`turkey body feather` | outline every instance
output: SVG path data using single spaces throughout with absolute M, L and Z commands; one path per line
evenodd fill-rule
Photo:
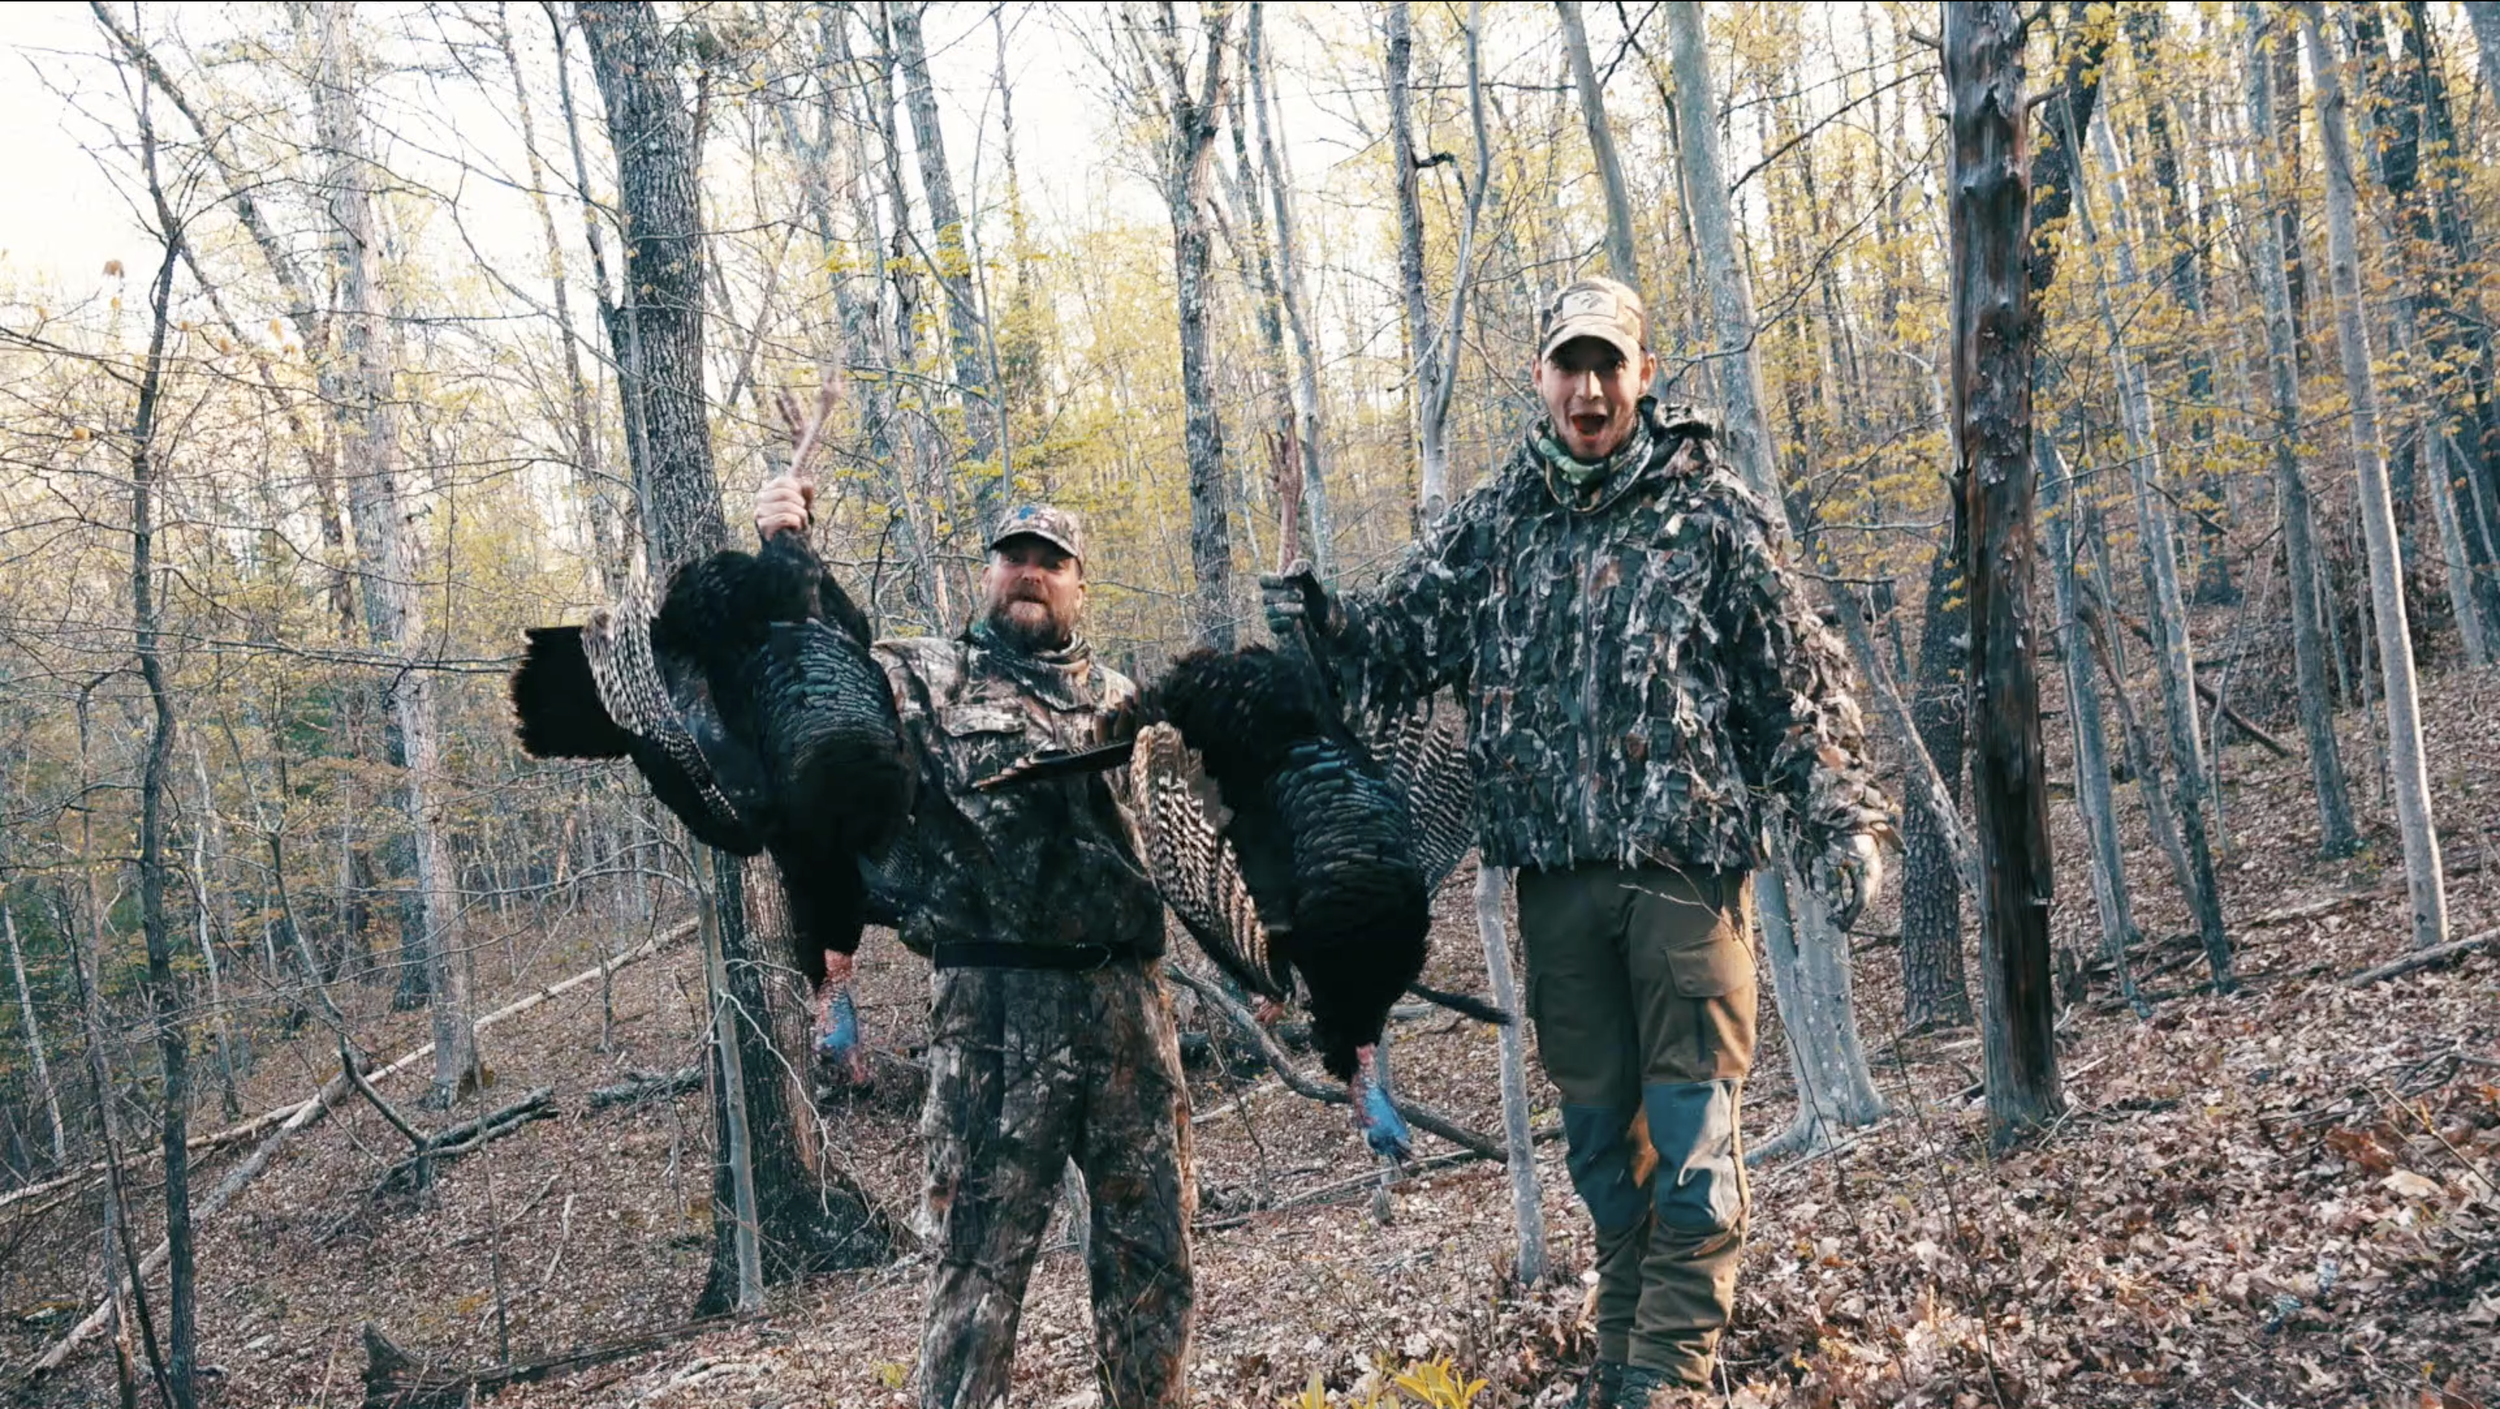
M 1427 951 L 1431 891 L 1473 844 L 1465 761 L 1448 726 L 1403 721 L 1381 734 L 1385 750 L 1351 730 L 1307 657 L 1255 646 L 1229 653 L 1195 652 L 1178 660 L 1141 701 L 1139 733 L 1123 761 L 1104 751 L 1044 765 L 1069 768 L 1129 762 L 1141 856 L 1176 915 L 1210 957 L 1247 988 L 1278 1001 L 1292 996 L 1297 973 L 1311 1010 L 1315 1043 L 1331 1075 L 1351 1080 L 1363 1050 L 1378 1042 L 1392 1004 L 1409 990 L 1495 1021 L 1508 1021 L 1498 1008 L 1418 986 Z
M 533 629 L 510 688 L 520 742 L 536 757 L 628 758 L 662 802 L 705 844 L 743 856 L 769 852 L 780 870 L 792 924 L 793 960 L 813 983 L 824 980 L 826 954 L 854 953 L 869 909 L 868 871 L 908 816 L 914 777 L 885 675 L 870 655 L 867 621 L 796 534 L 782 534 L 753 554 L 725 551 L 681 567 L 654 613 L 637 590 L 584 626 Z

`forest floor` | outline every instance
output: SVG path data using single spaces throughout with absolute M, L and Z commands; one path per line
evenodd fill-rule
M 2407 909 L 2393 831 L 2378 826 L 2359 858 L 2321 863 L 2306 763 L 2231 747 L 2224 884 L 2243 988 L 2217 997 L 2127 791 L 2138 920 L 2150 936 L 2136 963 L 2157 1012 L 2140 1022 L 2098 982 L 2059 1022 L 2068 1114 L 2008 1155 L 1990 1154 L 1971 1030 L 1901 1037 L 1897 950 L 1866 940 L 1856 962 L 1861 1025 L 1890 1114 L 1825 1156 L 1755 1170 L 1752 1235 L 1725 1361 L 1735 1403 L 1773 1405 L 2371 1405 L 2468 1409 L 2500 1403 L 2500 953 L 2355 989 L 2346 977 L 2407 950 Z M 497 1083 L 477 1104 L 552 1085 L 562 1113 L 449 1165 L 422 1204 L 367 1197 L 404 1142 L 353 1097 L 291 1146 L 233 1208 L 201 1229 L 202 1359 L 219 1370 L 210 1405 L 347 1405 L 359 1401 L 364 1322 L 438 1364 L 474 1366 L 547 1355 L 685 1319 L 708 1256 L 708 1106 L 702 1095 L 591 1113 L 585 1093 L 631 1070 L 669 1071 L 697 1061 L 703 1031 L 699 951 L 683 944 L 617 973 L 605 1047 L 599 986 L 590 984 L 486 1034 Z M 1588 1238 L 1554 1141 L 1538 1157 L 1556 1280 L 1523 1293 L 1508 1279 L 1514 1246 L 1505 1172 L 1486 1162 L 1439 1168 L 1399 1186 L 1376 1223 L 1362 1150 L 1342 1112 L 1206 1066 L 1195 1072 L 1195 1150 L 1202 1186 L 1194 1397 L 1205 1405 L 1272 1407 L 1319 1378 L 1333 1403 L 1361 1404 L 1395 1370 L 1440 1357 L 1489 1384 L 1475 1406 L 1559 1405 L 1593 1349 L 1582 1309 Z M 779 1290 L 761 1319 L 494 1397 L 499 1407 L 908 1405 L 928 1262 L 910 1252 L 891 1266 Z M 2458 937 L 2500 926 L 2493 832 L 2500 827 L 2500 676 L 2457 671 L 2429 682 L 2426 719 Z M 865 1023 L 883 1058 L 878 1092 L 840 1111 L 835 1159 L 903 1217 L 916 1205 L 920 1160 L 910 1059 L 922 1040 L 926 969 L 886 940 L 864 952 Z M 0 1214 L 0 1365 L 24 1365 L 97 1294 L 95 1200 L 82 1197 L 36 1218 Z M 1056 1227 L 1027 1302 L 1013 1403 L 1073 1409 L 1093 1402 L 1083 1266 Z M 1483 1130 L 1497 1130 L 1496 1037 L 1486 1026 L 1435 1013 L 1396 1032 L 1402 1090 Z M 1433 974 L 1448 985 L 1483 988 L 1467 875 L 1442 892 Z M 257 1065 L 245 1110 L 302 1097 L 336 1069 L 325 1039 L 308 1037 Z M 1767 990 L 1764 1046 L 1744 1114 L 1752 1143 L 1784 1129 L 1795 1102 Z M 91 1347 L 30 1403 L 109 1403 L 109 1356 Z M 2063 947 L 2089 955 L 2097 933 L 2080 867 L 2070 865 L 2055 924 Z M 393 1055 L 423 1042 L 422 1016 L 377 1013 L 358 1029 L 371 1050 Z M 589 937 L 551 943 L 511 994 L 585 966 Z M 2358 720 L 2346 738 L 2363 812 L 2381 815 Z M 2059 803 L 2060 855 L 2081 857 L 2071 806 Z M 204 1156 L 192 1179 L 204 1189 L 238 1156 Z M 1532 1069 L 1541 1125 L 1555 1094 Z

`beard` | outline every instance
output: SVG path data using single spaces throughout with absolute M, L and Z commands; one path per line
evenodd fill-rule
M 1067 645 L 1073 638 L 1075 621 L 1073 608 L 1063 614 L 1046 602 L 1020 597 L 994 601 L 987 611 L 987 623 L 997 638 L 1015 649 L 1030 653 L 1058 649 Z

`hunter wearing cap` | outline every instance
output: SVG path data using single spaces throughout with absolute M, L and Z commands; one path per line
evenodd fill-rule
M 922 776 L 903 863 L 916 882 L 900 938 L 933 962 L 929 1090 L 922 1122 L 937 1262 L 921 1357 L 921 1404 L 929 1409 L 985 1409 L 1004 1404 L 1026 1284 L 1070 1160 L 1081 1171 L 1090 1201 L 1090 1267 L 1098 1380 L 1104 1409 L 1161 1409 L 1182 1404 L 1194 1300 L 1187 1235 L 1196 1202 L 1175 1026 L 1158 972 L 1165 934 L 1161 903 L 1133 854 L 1108 778 L 1098 774 L 986 793 L 972 785 L 1045 748 L 1078 749 L 1104 742 L 1137 695 L 1130 680 L 1096 662 L 1078 630 L 1086 594 L 1084 534 L 1074 513 L 1033 505 L 1011 511 L 990 539 L 979 610 L 960 636 L 889 639 L 876 643 Z M 807 525 L 811 486 L 781 477 L 758 493 L 755 522 L 763 535 Z
M 1453 687 L 1467 705 L 1484 864 L 1514 868 L 1539 1056 L 1562 1095 L 1570 1174 L 1595 1223 L 1598 1356 L 1575 1404 L 1637 1406 L 1700 1402 L 1732 1304 L 1748 1209 L 1738 1105 L 1757 1039 L 1750 879 L 1775 825 L 1839 912 L 1850 915 L 1876 887 L 1886 804 L 1873 787 L 1841 656 L 1787 569 L 1767 510 L 1714 455 L 1707 422 L 1642 396 L 1655 374 L 1639 295 L 1614 280 L 1586 279 L 1565 288 L 1548 310 L 1532 379 L 1545 411 L 1503 470 L 1448 512 L 1373 592 L 1334 596 L 1304 567 L 1261 584 L 1272 626 L 1305 624 L 1361 709 L 1393 713 Z

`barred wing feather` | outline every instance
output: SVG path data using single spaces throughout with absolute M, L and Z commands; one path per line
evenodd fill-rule
M 1129 766 L 1141 857 L 1163 898 L 1208 955 L 1249 990 L 1281 1001 L 1291 994 L 1291 974 L 1285 958 L 1273 945 L 1221 826 L 1228 820 L 1200 758 L 1171 724 L 1154 724 L 1140 730 Z
M 1373 730 L 1367 743 L 1396 794 L 1404 800 L 1408 812 L 1416 865 L 1428 891 L 1436 889 L 1477 844 L 1472 777 L 1463 718 L 1449 709 L 1426 709 L 1386 719 Z

